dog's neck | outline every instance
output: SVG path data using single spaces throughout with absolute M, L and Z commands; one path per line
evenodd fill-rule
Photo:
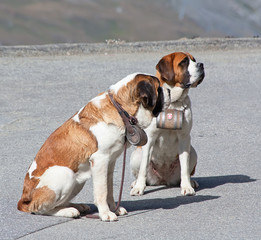
M 169 89 L 170 91 L 170 104 L 168 108 L 173 109 L 179 110 L 183 110 L 187 108 L 190 103 L 190 101 L 188 95 L 189 89 L 185 89 L 178 87 L 170 87 L 169 85 L 165 84 L 164 83 L 163 87 Z

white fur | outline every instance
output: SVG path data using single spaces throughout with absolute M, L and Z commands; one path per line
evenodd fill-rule
M 188 69 L 188 71 L 190 75 L 190 83 L 193 84 L 198 81 L 199 75 L 200 77 L 200 72 L 197 66 L 197 63 L 193 61 L 190 58 Z
M 46 186 L 50 189 L 54 191 L 55 193 L 59 193 L 61 192 L 64 194 L 68 195 L 68 192 L 72 192 L 71 191 L 72 182 L 76 180 L 75 179 L 74 173 L 70 168 L 61 166 L 54 166 L 50 167 L 43 173 L 41 177 L 39 177 L 40 181 L 35 189 L 40 188 Z
M 86 180 L 90 178 L 91 177 L 90 164 L 91 163 L 87 162 L 85 163 L 81 163 L 78 168 L 78 171 L 76 173 L 76 180 L 78 184 L 84 184 Z
M 28 170 L 30 180 L 33 176 L 32 177 L 32 172 L 37 168 L 37 164 L 35 160 L 34 160 L 29 169 Z
M 81 111 L 82 111 L 84 107 L 82 107 L 78 112 L 72 119 L 76 122 L 80 123 L 79 115 Z
M 102 94 L 98 96 L 97 96 L 90 101 L 97 107 L 100 108 L 101 106 L 100 101 L 106 98 L 107 93 L 104 93 Z
M 57 207 L 51 210 L 46 213 L 45 214 L 45 215 L 49 215 L 53 216 L 62 217 L 74 218 L 79 216 L 80 214 L 79 210 L 78 210 L 74 207 L 66 207 L 68 208 L 61 207 Z
M 172 103 L 177 101 L 182 96 L 184 88 L 183 90 L 181 87 L 177 87 L 169 86 L 168 84 L 164 83 L 163 86 L 164 89 L 168 89 L 167 88 L 169 89 L 171 93 L 170 95 L 171 97 L 170 102 L 172 102 Z
M 116 95 L 120 88 L 123 88 L 121 87 L 125 86 L 136 77 L 136 75 L 140 74 L 138 73 L 135 73 L 131 74 L 127 76 L 115 84 L 110 87 L 110 90 L 113 90 Z
M 100 217 L 104 221 L 113 221 L 117 220 L 116 214 L 112 212 L 116 209 L 115 202 L 113 196 L 113 173 L 116 160 L 123 151 L 123 147 L 125 136 L 125 130 L 113 125 L 108 126 L 105 122 L 100 122 L 96 125 L 91 127 L 90 130 L 96 138 L 98 143 L 98 151 L 93 154 L 90 159 L 91 164 L 91 168 L 93 180 L 94 197 L 94 201 L 98 208 Z M 118 214 L 124 215 L 128 212 L 124 208 L 120 208 Z
M 144 105 L 140 105 L 136 114 L 136 117 L 138 121 L 138 125 L 142 128 L 147 128 L 150 124 L 152 120 L 153 116 L 151 112 L 152 111 L 147 110 L 142 106 Z
M 100 122 L 95 125 L 90 127 L 90 130 L 96 138 L 98 143 L 98 147 L 104 149 L 108 150 L 106 149 L 115 150 L 110 148 L 116 148 L 118 149 L 119 148 L 118 144 L 123 144 L 124 140 L 124 133 L 125 133 L 123 129 L 118 129 L 120 128 L 113 125 L 108 125 L 104 122 Z
M 42 214 L 49 215 L 67 217 L 76 217 L 80 215 L 77 205 L 73 207 L 67 207 L 73 205 L 68 202 L 77 195 L 83 187 L 86 180 L 91 176 L 90 172 L 90 168 L 84 168 L 84 172 L 80 164 L 80 170 L 75 174 L 70 168 L 61 166 L 53 166 L 48 168 L 41 177 L 39 177 L 40 180 L 36 188 L 37 189 L 41 188 L 45 186 L 54 191 L 56 198 L 52 206 L 48 206 L 48 210 L 44 205 L 39 211 L 38 214 Z M 78 207 L 83 211 L 87 210 L 89 207 L 86 205 Z

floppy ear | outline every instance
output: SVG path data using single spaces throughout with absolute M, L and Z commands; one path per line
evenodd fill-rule
M 196 62 L 196 60 L 190 53 L 186 52 L 186 53 L 190 58 L 192 61 Z
M 158 96 L 155 108 L 153 110 L 153 115 L 157 117 L 158 115 L 162 110 L 164 105 L 164 98 L 163 91 L 161 87 L 159 87 L 158 90 Z
M 157 99 L 156 91 L 154 85 L 153 86 L 150 82 L 143 80 L 144 81 L 140 81 L 137 86 L 138 97 L 139 97 L 142 104 L 144 108 L 152 108 L 155 106 Z
M 175 75 L 173 68 L 173 63 L 172 65 L 173 59 L 170 58 L 172 57 L 166 56 L 168 57 L 163 57 L 158 63 L 156 66 L 157 71 L 160 73 L 162 80 L 168 82 L 172 82 Z

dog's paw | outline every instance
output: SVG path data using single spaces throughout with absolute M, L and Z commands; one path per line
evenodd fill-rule
M 119 208 L 116 213 L 119 217 L 120 216 L 127 215 L 128 213 L 126 209 L 122 207 L 119 207 Z
M 73 207 L 69 207 L 67 208 L 63 208 L 57 211 L 53 214 L 51 215 L 62 217 L 75 218 L 79 216 L 80 216 L 80 212 L 75 208 Z
M 114 213 L 110 211 L 106 211 L 108 212 L 100 213 L 99 212 L 100 219 L 103 221 L 108 222 L 117 221 L 118 219 L 117 215 Z
M 136 184 L 137 181 L 135 181 L 137 180 L 133 181 L 131 185 L 131 189 L 133 189 Z
M 186 196 L 192 196 L 196 194 L 194 188 L 190 187 L 181 187 L 181 195 Z
M 146 185 L 142 185 L 136 184 L 132 187 L 130 194 L 132 196 L 139 196 L 143 195 L 146 187 Z

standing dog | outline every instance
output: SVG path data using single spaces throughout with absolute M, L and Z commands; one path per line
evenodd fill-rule
M 67 217 L 76 217 L 90 208 L 86 205 L 69 203 L 82 189 L 87 179 L 91 176 L 93 177 L 94 201 L 98 208 L 100 218 L 104 221 L 114 221 L 118 219 L 116 215 L 123 215 L 128 212 L 121 206 L 115 214 L 114 212 L 116 207 L 113 196 L 113 173 L 116 160 L 123 151 L 125 139 L 125 126 L 120 115 L 112 103 L 106 91 L 93 99 L 84 107 L 68 120 L 60 127 L 50 135 L 37 154 L 33 162 L 29 168 L 24 181 L 23 193 L 18 204 L 18 210 L 40 214 Z M 132 74 L 110 87 L 110 92 L 113 96 L 114 100 L 120 104 L 129 114 L 136 117 L 141 128 L 145 128 L 149 126 L 154 116 L 158 114 L 162 109 L 164 98 L 159 80 L 155 77 L 142 74 Z
M 195 149 L 191 145 L 190 133 L 192 126 L 192 116 L 191 105 L 188 93 L 190 87 L 196 88 L 202 81 L 204 77 L 204 67 L 202 63 L 197 63 L 194 57 L 187 53 L 176 52 L 163 57 L 156 66 L 157 72 L 157 76 L 163 89 L 170 91 L 170 102 L 169 109 L 174 109 L 182 111 L 184 118 L 181 130 L 177 130 L 161 129 L 156 127 L 156 119 L 155 117 L 149 127 L 145 130 L 148 136 L 148 142 L 145 146 L 136 148 L 131 156 L 131 164 L 132 172 L 136 179 L 132 185 L 131 195 L 143 195 L 146 185 L 176 185 L 180 183 L 182 195 L 195 195 L 194 188 L 199 186 L 195 181 L 191 181 L 190 176 L 194 174 L 197 161 L 197 157 Z

